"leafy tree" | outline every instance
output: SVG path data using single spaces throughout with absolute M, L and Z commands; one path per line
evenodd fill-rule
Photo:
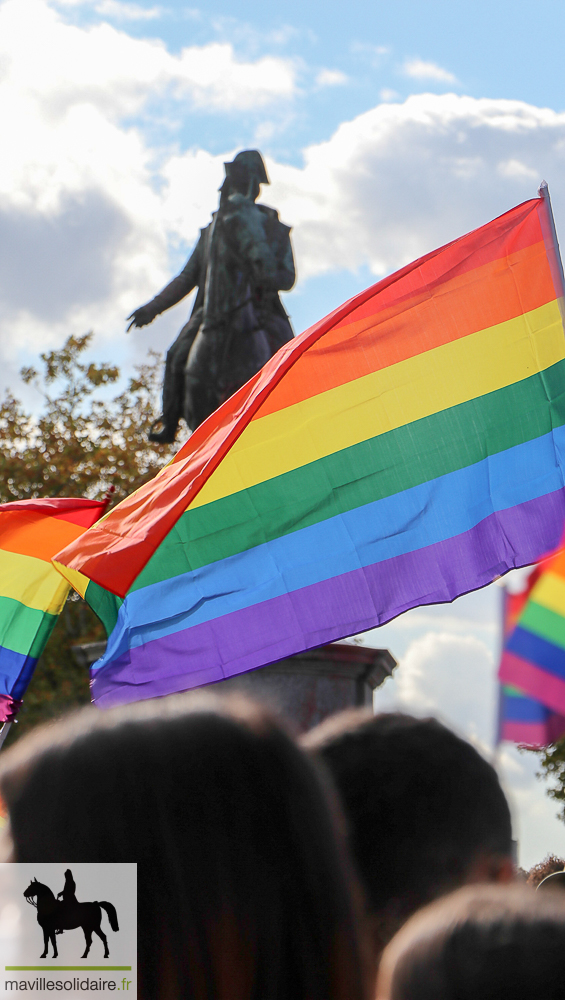
M 0 502 L 41 497 L 82 496 L 100 500 L 112 486 L 116 501 L 125 497 L 155 475 L 174 453 L 174 446 L 148 445 L 147 433 L 158 412 L 161 366 L 160 356 L 151 350 L 145 363 L 138 366 L 124 388 L 111 397 L 108 389 L 120 380 L 119 368 L 109 363 L 95 364 L 84 360 L 93 335 L 89 333 L 79 337 L 70 336 L 60 350 L 41 353 L 39 370 L 31 367 L 21 369 L 22 382 L 35 385 L 43 396 L 43 410 L 38 417 L 31 415 L 10 391 L 0 403 Z M 76 665 L 71 646 L 105 638 L 102 627 L 86 603 L 72 592 L 55 627 L 26 694 L 18 718 L 7 739 L 7 745 L 39 722 L 62 714 L 67 708 L 90 700 L 87 673 Z
M 548 789 L 547 794 L 561 805 L 558 816 L 565 823 L 565 738 L 562 739 L 540 751 L 536 751 L 540 757 L 541 773 L 538 777 L 550 778 L 554 785 Z
M 548 854 L 542 861 L 532 867 L 527 874 L 527 882 L 534 890 L 544 878 L 551 874 L 565 869 L 565 860 L 554 855 Z
M 23 382 L 35 384 L 44 399 L 43 413 L 37 418 L 26 412 L 21 404 L 9 391 L 0 405 L 0 502 L 45 496 L 87 496 L 94 499 L 102 497 L 110 485 L 114 486 L 116 499 L 122 499 L 156 474 L 173 452 L 171 446 L 147 445 L 147 431 L 156 417 L 160 374 L 160 356 L 150 351 L 146 363 L 137 367 L 124 390 L 108 401 L 105 389 L 119 380 L 120 373 L 116 365 L 87 363 L 82 358 L 92 339 L 92 333 L 78 337 L 70 336 L 60 350 L 41 354 L 42 372 L 30 367 L 21 370 Z

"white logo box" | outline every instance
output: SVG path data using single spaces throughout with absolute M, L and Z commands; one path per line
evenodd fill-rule
M 38 994 L 44 1000 L 48 995 L 75 998 L 93 994 L 107 998 L 112 994 L 127 1000 L 137 1000 L 137 865 L 133 863 L 115 864 L 68 863 L 57 864 L 0 863 L 0 998 Z M 75 902 L 72 898 L 72 883 L 64 875 L 69 869 L 75 884 Z M 63 933 L 54 934 L 55 924 L 65 924 Z M 96 932 L 97 927 L 107 940 L 107 958 L 103 941 Z M 93 939 L 88 953 L 84 958 L 89 933 Z M 68 883 L 64 901 L 56 899 Z M 43 957 L 45 946 L 44 929 L 48 937 L 47 955 Z M 28 902 L 23 894 L 27 892 L 32 901 Z

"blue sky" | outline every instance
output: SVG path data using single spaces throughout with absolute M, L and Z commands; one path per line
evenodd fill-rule
M 340 123 L 374 107 L 383 91 L 394 92 L 396 101 L 420 91 L 443 93 L 448 89 L 478 98 L 509 98 L 559 110 L 565 106 L 565 86 L 561 67 L 565 13 L 562 4 L 551 0 L 538 10 L 530 3 L 475 0 L 463 5 L 450 2 L 366 2 L 329 5 L 318 0 L 303 3 L 292 0 L 277 8 L 274 4 L 214 2 L 201 8 L 176 2 L 160 5 L 145 1 L 128 5 L 133 16 L 109 18 L 136 38 L 162 38 L 171 53 L 179 53 L 185 46 L 203 46 L 218 41 L 232 43 L 240 58 L 252 60 L 267 54 L 295 61 L 299 87 L 291 106 L 280 110 L 277 132 L 261 145 L 269 153 L 289 163 L 300 164 L 303 146 L 328 138 Z M 187 108 L 176 134 L 183 145 L 206 141 L 208 149 L 219 152 L 251 142 L 257 123 L 264 119 L 264 111 L 213 116 Z M 84 25 L 100 21 L 99 9 L 111 11 L 111 5 L 95 4 L 67 8 L 66 16 Z M 335 74 L 335 85 L 316 86 L 316 78 L 323 72 Z M 135 20 L 135 8 L 153 16 Z M 167 137 L 157 122 L 154 133 Z
M 216 203 L 225 160 L 241 148 L 258 147 L 264 153 L 272 183 L 260 195 L 292 227 L 299 281 L 284 298 L 297 333 L 376 279 L 534 195 L 543 176 L 549 181 L 558 229 L 565 239 L 565 87 L 562 60 L 565 8 L 554 0 L 538 7 L 522 2 L 335 3 L 289 1 L 283 6 L 221 0 L 203 6 L 141 0 L 0 0 L 0 247 L 0 386 L 37 402 L 18 380 L 19 366 L 36 361 L 39 351 L 60 345 L 68 334 L 95 330 L 94 356 L 119 363 L 127 374 L 151 346 L 164 352 L 185 320 L 190 303 L 183 302 L 141 331 L 125 336 L 125 316 L 156 293 L 180 268 Z M 439 713 L 487 752 L 492 752 L 500 589 L 494 586 L 445 607 L 412 612 L 361 640 L 389 646 L 401 662 L 397 677 L 378 693 L 377 704 Z M 565 831 L 535 774 L 535 762 L 507 746 L 499 752 L 499 765 L 513 802 L 522 863 L 530 865 L 549 851 L 565 853 Z

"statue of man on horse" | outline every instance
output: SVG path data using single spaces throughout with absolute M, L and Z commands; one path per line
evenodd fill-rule
M 47 957 L 49 942 L 51 940 L 54 958 L 58 957 L 56 934 L 66 930 L 82 927 L 84 933 L 86 946 L 82 958 L 86 958 L 90 952 L 93 932 L 100 938 L 104 946 L 104 958 L 110 957 L 107 938 L 101 928 L 102 908 L 106 911 L 112 931 L 119 931 L 117 912 L 112 903 L 105 901 L 79 903 L 76 898 L 76 887 L 70 868 L 65 873 L 65 888 L 57 895 L 63 898 L 59 901 L 48 886 L 33 879 L 23 894 L 26 901 L 37 907 L 37 920 L 43 931 L 44 949 L 41 958 Z
M 220 204 L 209 225 L 202 230 L 198 243 L 183 270 L 156 297 L 129 315 L 130 327 L 142 327 L 152 322 L 156 316 L 177 303 L 194 289 L 198 288 L 191 316 L 167 354 L 164 379 L 162 413 L 151 429 L 148 439 L 161 443 L 174 442 L 180 417 L 193 431 L 223 402 L 255 374 L 282 345 L 293 338 L 293 331 L 278 293 L 291 289 L 295 280 L 295 268 L 289 228 L 280 221 L 275 209 L 256 203 L 261 184 L 269 183 L 263 159 L 257 150 L 246 150 L 237 154 L 233 161 L 225 164 L 226 178 L 220 190 Z

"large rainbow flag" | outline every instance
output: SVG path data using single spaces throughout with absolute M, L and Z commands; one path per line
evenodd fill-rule
M 532 740 L 541 744 L 553 741 L 565 734 L 565 549 L 561 548 L 543 567 L 538 579 L 534 583 L 505 646 L 499 669 L 499 678 L 504 685 L 511 685 L 532 701 L 538 702 L 544 708 L 550 739 Z
M 0 505 L 0 722 L 10 721 L 17 713 L 39 657 L 49 637 L 69 591 L 69 584 L 52 565 L 52 557 L 61 547 L 75 540 L 100 517 L 106 507 L 106 502 L 63 498 L 16 501 Z
M 514 640 L 514 631 L 528 602 L 531 592 L 543 571 L 539 565 L 529 576 L 526 587 L 521 591 L 514 593 L 503 590 L 503 648 L 499 668 L 499 701 L 497 742 L 510 741 L 522 745 L 540 747 L 556 741 L 565 735 L 565 715 L 555 712 L 545 704 L 545 685 L 537 687 L 538 697 L 534 698 L 530 696 L 514 683 L 506 683 L 500 679 L 502 675 L 516 677 L 512 664 L 514 654 L 510 653 L 508 647 L 510 642 Z M 565 639 L 565 617 L 563 623 L 563 634 Z
M 546 188 L 541 197 L 527 201 L 489 224 L 412 263 L 358 295 L 290 343 L 198 429 L 167 467 L 56 558 L 62 570 L 105 622 L 109 635 L 106 655 L 93 666 L 92 695 L 101 706 L 161 695 L 218 680 L 381 624 L 413 606 L 449 601 L 539 557 L 558 543 L 565 519 L 565 342 L 561 310 L 563 279 Z

